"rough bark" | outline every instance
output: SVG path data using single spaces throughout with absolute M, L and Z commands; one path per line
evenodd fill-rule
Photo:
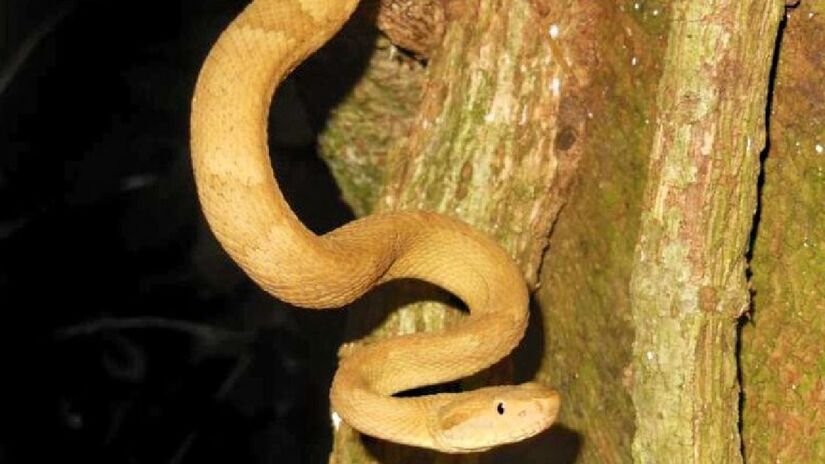
M 411 96 L 424 86 L 415 118 L 409 119 L 412 97 L 389 121 L 409 138 L 401 143 L 357 144 L 361 133 L 380 134 L 382 111 L 358 111 L 378 94 L 347 100 L 335 112 L 361 118 L 358 125 L 329 124 L 337 145 L 327 145 L 329 153 L 348 149 L 348 159 L 340 160 L 341 178 L 351 178 L 366 166 L 375 174 L 354 190 L 343 184 L 343 192 L 360 192 L 359 215 L 372 209 L 427 208 L 454 214 L 493 234 L 519 260 L 531 284 L 537 285 L 535 318 L 527 344 L 544 353 L 537 377 L 565 392 L 560 426 L 541 440 L 477 457 L 442 456 L 365 440 L 344 426 L 338 430 L 331 462 L 739 462 L 736 319 L 748 306 L 745 257 L 754 209 L 760 151 L 763 146 L 768 75 L 781 2 L 729 1 L 656 3 L 534 2 L 459 3 L 467 10 L 451 18 L 443 43 L 422 77 L 420 67 L 398 83 Z M 443 308 L 449 297 L 405 282 L 375 293 L 365 303 L 353 328 L 353 338 L 444 328 L 458 316 Z M 746 437 L 774 450 L 793 442 L 802 448 L 804 440 L 764 439 L 787 421 L 806 429 L 805 437 L 820 437 L 816 413 L 800 418 L 823 388 L 810 374 L 810 398 L 795 402 L 799 415 L 778 417 L 772 427 L 752 427 L 745 410 Z M 512 378 L 513 368 L 504 362 L 469 385 Z M 775 402 L 755 405 L 754 416 L 778 410 Z M 754 375 L 777 375 L 754 361 Z M 812 349 L 806 360 L 816 364 L 822 352 Z M 579 161 L 575 189 L 566 189 Z M 365 153 L 373 158 L 362 166 L 353 163 Z M 808 245 L 819 243 L 807 223 Z M 407 306 L 414 299 L 431 299 L 428 305 Z M 552 225 L 549 253 L 541 258 Z M 774 346 L 753 338 L 765 351 Z M 552 24 L 560 34 L 549 41 Z M 816 321 L 813 309 L 804 322 Z M 789 342 L 800 333 L 788 331 Z
M 419 57 L 426 58 L 440 43 L 443 37 L 446 17 L 445 2 L 441 0 L 379 0 L 380 5 L 376 18 L 376 25 L 395 45 L 415 53 Z
M 452 20 L 445 32 L 444 45 L 431 59 L 421 102 L 409 133 L 387 156 L 388 175 L 377 210 L 425 208 L 456 216 L 490 233 L 516 258 L 532 286 L 536 284 L 538 269 L 552 223 L 560 209 L 581 151 L 577 142 L 587 117 L 578 94 L 589 79 L 585 71 L 563 62 L 565 48 L 547 33 L 552 23 L 574 38 L 578 26 L 570 12 L 554 16 L 528 2 L 506 0 L 479 3 L 465 2 L 460 10 L 451 10 Z M 418 330 L 437 330 L 449 325 L 460 316 L 439 303 L 405 307 L 383 320 L 385 313 L 411 299 L 411 294 L 442 302 L 450 301 L 444 295 L 408 282 L 376 292 L 365 300 L 352 329 L 354 339 L 368 333 L 375 337 Z M 473 462 L 480 457 L 448 457 L 388 444 L 371 442 L 368 449 L 363 449 L 361 440 L 343 425 L 338 431 L 331 462 L 465 462 Z M 493 380 L 504 381 L 512 377 L 512 368 L 505 362 L 470 380 L 471 387 Z
M 754 298 L 753 320 L 744 327 L 742 345 L 742 373 L 745 396 L 743 416 L 744 450 L 748 463 L 819 463 L 825 461 L 825 296 L 825 128 L 825 34 L 825 2 L 803 1 L 798 8 L 789 11 L 779 54 L 770 126 L 770 150 L 766 158 L 758 232 L 754 247 L 752 265 Z
M 368 50 L 374 47 L 370 54 L 363 74 L 349 93 L 345 101 L 332 110 L 319 144 L 320 153 L 329 166 L 341 189 L 343 198 L 359 217 L 370 213 L 377 202 L 388 171 L 387 156 L 390 148 L 411 131 L 415 111 L 421 99 L 424 80 L 424 66 L 404 55 L 385 39 L 377 37 L 372 40 L 358 40 L 348 37 Z
M 589 98 L 590 116 L 583 139 L 584 155 L 578 171 L 576 185 L 554 228 L 543 264 L 537 301 L 545 321 L 545 353 L 539 375 L 565 393 L 560 422 L 561 449 L 545 455 L 555 457 L 532 462 L 623 463 L 631 461 L 630 445 L 635 428 L 635 418 L 627 384 L 633 337 L 628 289 L 638 231 L 642 195 L 656 112 L 655 97 L 663 50 L 667 43 L 668 9 L 648 1 L 634 9 L 633 4 L 594 4 L 588 13 L 592 33 L 586 40 L 590 42 L 594 79 Z
M 775 1 L 718 0 L 705 2 L 683 1 L 672 3 L 667 47 L 657 101 L 658 113 L 642 210 L 642 222 L 631 284 L 632 316 L 634 327 L 632 395 L 637 427 L 632 448 L 634 461 L 644 463 L 673 462 L 741 462 L 738 422 L 739 389 L 736 363 L 737 319 L 750 305 L 746 275 L 746 255 L 756 202 L 759 155 L 765 144 L 765 111 L 769 72 L 782 3 Z

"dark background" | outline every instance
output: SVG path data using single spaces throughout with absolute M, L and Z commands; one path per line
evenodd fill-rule
M 3 341 L 0 404 L 0 462 L 39 462 L 56 457 L 66 462 L 153 463 L 219 462 L 254 463 L 326 462 L 331 441 L 327 395 L 345 323 L 341 312 L 317 312 L 288 308 L 257 289 L 228 259 L 205 226 L 196 201 L 188 154 L 189 101 L 199 66 L 216 37 L 246 2 L 241 0 L 111 1 L 0 0 L 0 293 L 0 337 Z M 352 37 L 338 40 L 300 69 L 280 90 L 270 120 L 276 173 L 289 201 L 310 228 L 322 233 L 351 218 L 326 168 L 315 153 L 316 137 L 331 106 L 343 95 L 364 64 L 362 50 L 368 51 L 372 29 L 360 23 Z

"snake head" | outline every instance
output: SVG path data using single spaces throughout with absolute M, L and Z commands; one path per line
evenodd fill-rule
M 517 442 L 533 436 L 548 428 L 556 418 L 559 407 L 559 396 L 555 391 L 536 383 L 527 383 L 516 386 L 490 387 L 455 395 L 455 399 L 440 407 L 434 419 L 432 430 L 436 442 L 445 449 L 458 453 L 483 451 L 502 444 Z

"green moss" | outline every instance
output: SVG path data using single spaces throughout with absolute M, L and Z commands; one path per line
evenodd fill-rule
M 820 89 L 825 76 L 820 55 L 825 47 L 823 2 L 802 2 L 798 8 L 790 10 L 777 69 L 771 126 L 771 148 L 764 165 L 764 186 L 762 190 L 759 229 L 754 245 L 751 267 L 754 295 L 752 320 L 743 329 L 741 365 L 745 398 L 743 414 L 744 450 L 749 463 L 772 463 L 776 462 L 819 463 L 825 459 L 825 416 L 816 412 L 825 399 L 825 311 L 825 182 L 821 174 L 825 169 L 825 155 L 817 153 L 815 146 L 825 140 L 825 98 Z
M 753 320 L 743 331 L 742 368 L 746 402 L 743 414 L 746 455 L 750 463 L 786 462 L 817 463 L 825 459 L 825 417 L 813 412 L 825 399 L 825 348 L 822 342 L 825 337 L 825 185 L 825 154 L 817 153 L 816 144 L 824 144 L 825 99 L 821 92 L 810 93 L 810 89 L 820 88 L 825 72 L 819 64 L 819 54 L 825 44 L 825 38 L 813 33 L 822 29 L 825 20 L 816 10 L 818 2 L 804 2 L 799 8 L 791 12 L 778 68 L 771 136 L 773 144 L 765 164 L 765 182 L 762 194 L 759 232 L 754 246 L 752 268 L 755 294 Z M 778 428 L 787 432 L 782 434 L 775 433 Z
M 358 216 L 366 215 L 373 209 L 386 179 L 389 168 L 388 158 L 391 147 L 410 130 L 413 116 L 420 100 L 425 70 L 418 64 L 408 59 L 399 59 L 397 53 L 385 39 L 379 38 L 375 43 L 375 50 L 370 56 L 366 72 L 331 114 L 326 127 L 319 140 L 319 147 L 322 157 L 327 163 L 341 190 L 344 199 Z
M 597 46 L 602 65 L 593 71 L 593 89 L 606 89 L 607 98 L 587 103 L 592 116 L 581 139 L 586 145 L 576 188 L 556 223 L 544 263 L 538 300 L 546 315 L 545 328 L 546 357 L 541 369 L 551 385 L 558 385 L 563 394 L 562 423 L 580 435 L 582 447 L 576 463 L 631 462 L 630 446 L 635 426 L 635 417 L 626 384 L 626 368 L 630 363 L 633 332 L 630 322 L 628 288 L 639 224 L 640 207 L 652 134 L 653 106 L 658 73 L 655 63 L 660 59 L 663 44 L 649 24 L 639 30 L 640 24 L 627 23 L 629 2 L 624 12 L 615 8 L 595 17 L 597 36 L 584 38 Z M 615 43 L 625 43 L 625 27 L 631 27 L 634 40 L 617 51 Z M 645 66 L 633 66 L 633 57 Z

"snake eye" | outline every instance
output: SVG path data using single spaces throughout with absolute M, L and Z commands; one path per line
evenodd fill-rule
M 499 402 L 497 405 L 496 409 L 499 415 L 503 415 L 505 411 L 504 404 L 503 402 Z

